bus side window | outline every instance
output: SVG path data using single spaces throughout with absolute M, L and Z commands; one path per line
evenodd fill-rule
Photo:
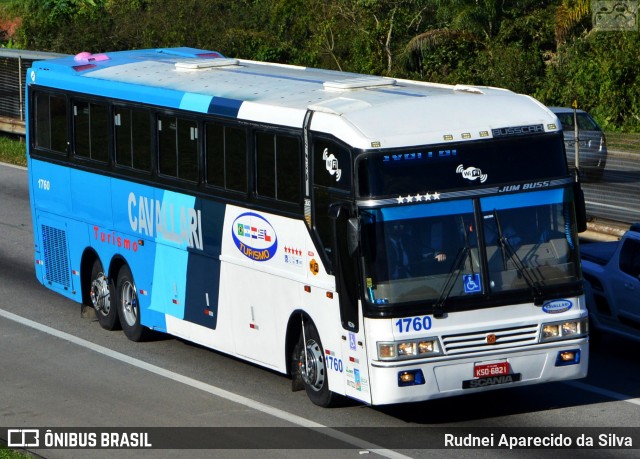
M 333 236 L 331 220 L 329 216 L 329 206 L 331 202 L 330 196 L 328 188 L 315 186 L 314 189 L 314 193 L 313 197 L 314 201 L 313 212 L 313 226 L 320 239 L 323 248 L 327 257 L 327 261 L 331 262 L 333 261 L 332 254 L 332 238 Z
M 331 220 L 329 216 L 329 208 L 331 204 L 348 199 L 351 192 L 351 159 L 349 151 L 331 140 L 316 138 L 313 144 L 313 208 L 312 212 L 313 218 L 313 226 L 320 240 L 328 261 L 333 262 L 332 248 L 333 244 L 333 229 Z
M 247 189 L 247 138 L 245 129 L 223 125 L 218 123 L 206 123 L 205 128 L 206 138 L 205 142 L 206 154 L 206 180 L 208 184 L 228 190 L 246 193 Z
M 297 204 L 301 204 L 301 148 L 299 138 L 279 134 L 265 133 L 256 133 L 256 158 L 257 192 L 262 197 L 266 197 Z
M 159 171 L 163 175 L 174 177 L 193 182 L 198 182 L 198 167 L 197 126 L 194 121 L 178 118 L 173 116 L 159 115 L 158 120 Z
M 114 112 L 115 141 L 116 165 L 143 171 L 149 172 L 151 168 L 151 120 L 148 112 L 140 110 L 133 110 L 120 107 L 115 107 Z
M 65 154 L 67 153 L 68 137 L 67 112 L 66 102 L 64 97 L 52 95 L 40 92 L 35 95 L 35 142 L 37 147 Z
M 79 101 L 77 100 L 73 102 L 74 155 L 106 163 L 108 162 L 108 108 L 106 104 L 101 104 L 85 101 Z

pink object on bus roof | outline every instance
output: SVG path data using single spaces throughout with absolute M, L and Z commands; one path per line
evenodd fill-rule
M 86 63 L 90 62 L 107 60 L 110 58 L 105 54 L 93 54 L 89 52 L 82 52 L 75 55 L 74 60 L 77 62 L 82 62 Z

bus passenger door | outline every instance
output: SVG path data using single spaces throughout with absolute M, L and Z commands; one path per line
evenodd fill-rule
M 345 394 L 349 397 L 359 400 L 365 403 L 371 403 L 371 394 L 370 390 L 366 348 L 364 336 L 364 328 L 361 326 L 357 332 L 349 331 L 342 328 L 342 352 L 344 369 L 345 385 Z M 360 317 L 360 322 L 362 325 L 362 317 Z
M 358 219 L 350 217 L 350 210 L 343 204 L 331 205 L 330 216 L 334 223 L 334 261 L 336 281 L 336 288 L 338 292 L 341 322 L 342 362 L 343 369 L 337 368 L 345 375 L 345 395 L 367 403 L 371 403 L 371 396 L 362 316 L 359 304 L 359 274 L 358 251 L 359 230 Z M 333 363 L 328 360 L 327 364 Z

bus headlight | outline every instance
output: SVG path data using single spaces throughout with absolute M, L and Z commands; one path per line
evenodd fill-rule
M 574 338 L 588 335 L 588 319 L 584 318 L 582 319 L 542 324 L 540 342 Z
M 440 347 L 437 338 L 425 338 L 421 339 L 393 342 L 377 342 L 379 360 L 401 360 L 427 357 L 441 354 Z

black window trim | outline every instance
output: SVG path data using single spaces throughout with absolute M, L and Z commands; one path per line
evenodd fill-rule
M 181 193 L 191 194 L 201 198 L 212 199 L 258 211 L 266 212 L 302 220 L 304 216 L 304 183 L 303 130 L 295 128 L 215 115 L 194 112 L 122 99 L 113 99 L 92 94 L 47 87 L 33 84 L 29 86 L 29 146 L 29 154 L 32 158 L 84 171 L 98 173 L 105 176 Z M 300 203 L 294 203 L 258 196 L 256 189 L 255 142 L 255 134 L 258 130 L 295 137 L 300 146 Z M 205 175 L 206 155 L 203 133 L 207 122 L 214 122 L 244 129 L 247 135 L 247 193 L 227 190 L 207 184 Z M 157 135 L 157 115 L 161 113 L 194 120 L 198 129 L 198 183 L 159 174 Z M 127 167 L 117 163 L 115 155 L 114 111 L 116 107 L 149 112 L 151 119 L 151 171 L 145 171 Z M 107 104 L 108 110 L 109 133 L 108 162 L 104 163 L 85 157 L 74 155 L 72 106 L 73 100 L 80 100 Z M 37 94 L 44 94 L 64 98 L 67 112 L 68 147 L 66 152 L 60 152 L 36 146 L 34 101 Z

